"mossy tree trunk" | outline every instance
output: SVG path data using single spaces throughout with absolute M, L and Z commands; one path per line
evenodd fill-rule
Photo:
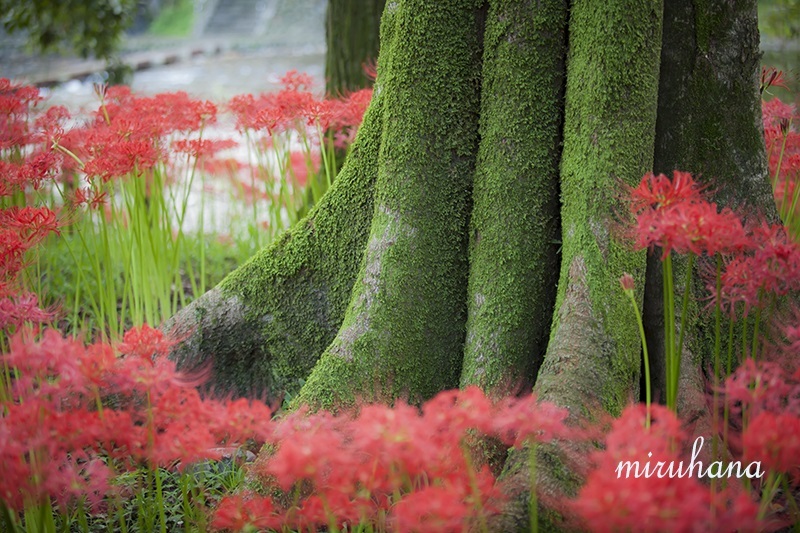
M 663 8 L 661 0 L 617 0 L 611 1 L 575 0 L 570 7 L 563 151 L 561 156 L 562 252 L 557 298 L 549 345 L 534 388 L 540 398 L 568 408 L 573 422 L 595 418 L 601 412 L 619 414 L 624 405 L 637 397 L 641 348 L 638 331 L 629 303 L 619 286 L 619 277 L 626 272 L 638 279 L 644 279 L 646 256 L 612 237 L 621 183 L 634 184 L 652 167 L 658 95 L 659 62 Z M 503 473 L 512 502 L 495 527 L 506 532 L 528 525 L 529 479 L 528 450 L 513 450 Z M 558 449 L 544 446 L 540 451 L 539 485 L 545 502 L 573 495 L 580 481 L 562 463 Z
M 347 313 L 337 337 L 326 350 L 301 391 L 297 401 L 330 409 L 349 402 L 402 395 L 417 403 L 443 389 L 458 387 L 466 318 L 467 242 L 466 236 L 478 133 L 482 23 L 477 0 L 443 0 L 432 4 L 419 0 L 388 4 L 382 25 L 394 25 L 395 40 L 382 50 L 379 76 L 374 90 L 382 96 L 383 127 L 371 231 Z
M 529 4 L 515 0 L 490 2 L 484 37 L 480 137 L 473 191 L 473 206 L 470 225 L 468 315 L 461 386 L 475 384 L 499 394 L 530 387 L 541 363 L 548 339 L 556 286 L 551 275 L 558 269 L 559 236 L 559 162 L 561 142 L 565 70 L 567 1 L 541 2 L 536 10 Z
M 750 204 L 774 217 L 764 159 L 758 88 L 758 39 L 754 0 L 719 1 L 605 0 L 439 0 L 395 0 L 387 3 L 381 22 L 381 48 L 373 100 L 350 157 L 331 191 L 304 221 L 171 321 L 186 339 L 174 355 L 186 366 L 212 361 L 212 385 L 225 392 L 278 395 L 289 393 L 297 404 L 334 408 L 358 400 L 403 398 L 418 403 L 444 388 L 476 383 L 496 394 L 533 388 L 541 398 L 569 408 L 573 421 L 606 413 L 618 414 L 626 403 L 639 398 L 641 347 L 632 311 L 617 282 L 625 271 L 636 277 L 638 298 L 660 286 L 658 264 L 614 238 L 621 183 L 635 184 L 646 171 L 690 170 L 713 182 L 720 205 Z M 497 526 L 505 531 L 527 527 L 527 452 L 511 453 L 504 472 L 514 499 Z M 542 448 L 540 464 L 542 501 L 574 493 L 580 482 L 555 448 Z M 706 341 L 694 308 L 684 385 L 696 402 L 701 378 L 697 346 Z

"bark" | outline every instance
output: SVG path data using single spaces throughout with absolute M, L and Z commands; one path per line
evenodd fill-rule
M 366 251 L 341 330 L 322 357 L 299 394 L 297 402 L 330 409 L 361 399 L 405 397 L 414 403 L 458 384 L 466 316 L 466 233 L 477 144 L 482 24 L 476 0 L 451 0 L 427 4 L 419 0 L 388 4 L 382 25 L 395 24 L 396 39 L 383 49 L 376 91 L 385 99 L 383 111 L 384 124 L 378 166 L 373 219 Z
M 340 95 L 369 86 L 371 82 L 364 70 L 363 65 L 377 60 L 379 48 L 379 30 L 381 17 L 386 0 L 328 0 L 326 19 L 326 40 L 327 46 L 325 72 L 326 80 L 326 90 L 329 95 Z
M 635 396 L 639 380 L 640 340 L 630 306 L 619 286 L 618 278 L 625 272 L 643 280 L 646 255 L 632 252 L 612 236 L 620 181 L 633 184 L 652 168 L 663 8 L 660 1 L 617 0 L 604 2 L 574 1 L 570 10 L 563 153 L 561 162 L 562 232 L 562 259 L 554 321 L 548 349 L 534 389 L 541 399 L 568 408 L 573 422 L 585 419 L 600 411 L 616 414 Z M 528 527 L 529 477 L 525 450 L 515 450 L 504 473 L 513 500 L 497 527 L 505 532 Z M 557 472 L 570 472 L 562 455 L 553 447 L 542 447 L 541 453 L 546 468 L 538 469 L 540 490 L 545 499 L 557 500 L 573 494 L 578 487 L 573 475 L 560 476 Z
M 665 174 L 675 169 L 693 172 L 719 206 L 731 207 L 750 219 L 760 217 L 775 222 L 778 218 L 768 174 L 763 135 L 759 89 L 760 56 L 757 17 L 757 2 L 750 0 L 727 2 L 680 0 L 665 4 L 665 15 L 654 170 Z M 711 313 L 701 308 L 701 302 L 708 296 L 703 273 L 714 269 L 713 258 L 705 258 L 695 264 L 690 302 L 678 400 L 682 418 L 696 423 L 696 432 L 708 434 L 712 430 L 703 370 L 710 366 L 714 341 L 714 321 Z M 661 315 L 661 262 L 657 256 L 648 257 L 647 285 L 644 311 L 652 364 L 660 376 L 664 373 L 663 323 L 656 318 Z M 688 266 L 684 260 L 675 257 L 676 302 L 683 297 L 683 280 Z M 727 352 L 727 323 L 722 323 L 722 354 Z
M 563 0 L 533 3 L 514 0 L 491 1 L 484 37 L 483 78 L 479 148 L 473 195 L 474 202 L 470 226 L 468 316 L 461 386 L 475 384 L 501 395 L 522 388 L 530 389 L 546 348 L 555 296 L 555 284 L 551 274 L 558 269 L 559 231 L 559 168 L 565 71 L 567 3 Z

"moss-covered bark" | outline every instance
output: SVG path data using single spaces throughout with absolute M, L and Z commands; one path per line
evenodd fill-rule
M 617 0 L 604 2 L 577 0 L 571 5 L 561 182 L 562 206 L 562 260 L 551 340 L 534 389 L 542 400 L 552 401 L 569 409 L 573 420 L 582 418 L 599 409 L 617 415 L 637 390 L 641 349 L 635 319 L 617 280 L 625 271 L 643 280 L 646 259 L 643 253 L 633 253 L 612 236 L 620 182 L 633 183 L 652 167 L 663 8 L 660 0 Z M 506 525 L 509 531 L 525 525 L 527 513 L 528 474 L 523 461 L 512 461 L 506 472 L 515 501 L 507 513 L 519 522 Z M 542 487 L 554 492 L 547 496 L 563 498 L 575 485 L 561 482 L 546 470 L 540 470 Z
M 652 166 L 656 114 L 662 7 L 660 1 L 617 0 L 612 2 L 577 1 L 572 5 L 570 21 L 565 123 L 561 173 L 563 251 L 555 318 L 547 354 L 536 384 L 536 390 L 540 396 L 565 406 L 577 417 L 599 406 L 612 413 L 618 413 L 631 396 L 638 379 L 640 342 L 631 308 L 619 286 L 619 277 L 626 271 L 643 280 L 645 254 L 632 252 L 612 234 L 619 203 L 620 181 L 634 185 Z
M 388 4 L 384 14 L 395 23 L 396 38 L 389 46 L 382 42 L 380 75 L 375 89 L 385 100 L 374 214 L 369 238 L 343 326 L 302 389 L 297 401 L 321 407 L 333 407 L 360 397 L 370 399 L 377 393 L 391 397 L 402 395 L 415 402 L 458 384 L 465 330 L 467 269 L 466 234 L 478 131 L 482 22 L 476 0 L 451 0 L 428 3 L 416 0 Z
M 327 93 L 333 95 L 343 94 L 369 86 L 371 82 L 364 71 L 363 66 L 367 61 L 374 61 L 378 58 L 379 42 L 379 25 L 386 0 L 328 0 L 326 17 L 326 40 L 327 46 L 325 70 Z
M 567 5 L 565 0 L 532 3 L 515 0 L 495 0 L 490 3 L 484 36 L 483 79 L 479 147 L 473 194 L 473 208 L 470 227 L 468 311 L 467 330 L 461 386 L 474 384 L 501 394 L 521 386 L 531 387 L 546 347 L 555 296 L 553 273 L 558 269 L 559 229 L 559 167 L 565 71 Z
M 346 164 L 329 192 L 304 220 L 225 278 L 219 285 L 176 315 L 165 327 L 181 340 L 171 355 L 185 369 L 199 367 L 210 362 L 212 367 L 210 384 L 217 392 L 238 395 L 256 395 L 273 399 L 296 394 L 327 345 L 332 341 L 342 322 L 366 243 L 374 208 L 373 199 L 383 121 L 382 97 L 375 94 Z

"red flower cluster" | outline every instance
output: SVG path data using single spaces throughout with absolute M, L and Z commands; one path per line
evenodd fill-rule
M 129 354 L 124 357 L 116 356 L 111 346 L 98 343 L 88 346 L 76 340 L 62 338 L 55 330 L 47 330 L 39 341 L 26 334 L 13 336 L 9 353 L 0 356 L 4 365 L 15 370 L 15 379 L 6 384 L 0 407 L 0 498 L 13 509 L 20 510 L 25 504 L 51 497 L 63 503 L 83 494 L 97 500 L 109 492 L 110 463 L 121 469 L 160 465 L 187 464 L 200 458 L 216 458 L 215 447 L 222 443 L 232 446 L 249 438 L 266 439 L 270 434 L 271 410 L 262 404 L 243 401 L 224 403 L 201 398 L 193 382 L 177 372 L 173 363 L 163 358 L 151 358 L 168 344 L 159 331 L 146 327 L 128 333 L 119 348 Z
M 800 290 L 800 244 L 790 239 L 785 228 L 780 225 L 771 225 L 762 224 L 753 228 L 748 234 L 749 245 L 740 254 L 728 259 L 721 274 L 721 298 L 720 305 L 732 315 L 738 302 L 744 303 L 744 314 L 752 307 L 760 306 L 767 300 L 766 295 L 784 296 Z M 714 279 L 708 283 L 709 294 L 715 295 L 716 291 Z
M 60 224 L 55 213 L 47 208 L 12 207 L 0 210 L 0 263 L 0 330 L 8 331 L 12 328 L 18 328 L 24 321 L 39 322 L 49 320 L 53 314 L 39 308 L 37 295 L 19 289 L 17 277 L 20 271 L 25 267 L 25 253 L 40 242 L 50 233 L 57 233 Z
M 31 142 L 31 133 L 29 127 L 29 118 L 31 111 L 42 99 L 36 87 L 16 85 L 6 78 L 0 78 L 0 151 L 14 150 L 18 147 L 25 146 Z
M 363 405 L 357 416 L 295 413 L 277 422 L 274 433 L 276 451 L 262 460 L 257 469 L 265 485 L 292 494 L 302 494 L 302 498 L 287 502 L 284 497 L 239 496 L 224 499 L 215 516 L 214 527 L 238 530 L 246 527 L 277 528 L 284 526 L 299 530 L 377 522 L 386 514 L 390 528 L 399 531 L 458 531 L 496 510 L 502 498 L 488 467 L 474 468 L 467 444 L 471 432 L 494 436 L 508 445 L 520 445 L 527 440 L 546 441 L 571 434 L 564 425 L 566 411 L 529 397 L 493 403 L 476 387 L 461 391 L 443 392 L 419 409 L 400 403 L 391 408 L 380 405 Z
M 788 354 L 795 367 L 790 368 L 777 362 L 745 360 L 742 364 L 725 382 L 724 391 L 731 413 L 731 425 L 735 436 L 741 431 L 741 443 L 735 442 L 733 447 L 748 461 L 761 461 L 765 468 L 776 473 L 790 474 L 796 485 L 800 485 L 800 370 L 796 365 L 796 351 Z
M 689 459 L 680 456 L 686 436 L 673 412 L 662 406 L 651 406 L 651 426 L 646 428 L 646 409 L 644 405 L 634 405 L 627 408 L 619 419 L 615 420 L 605 442 L 605 449 L 594 456 L 595 466 L 574 503 L 574 510 L 592 531 L 654 531 L 754 531 L 758 529 L 757 506 L 744 494 L 738 494 L 733 483 L 724 490 L 715 494 L 700 480 L 687 474 Z
M 628 189 L 627 202 L 636 222 L 633 230 L 636 248 L 661 247 L 665 259 L 671 252 L 713 256 L 718 253 L 724 257 L 724 268 L 721 274 L 721 292 L 717 301 L 716 272 L 709 276 L 708 289 L 713 304 L 718 304 L 732 315 L 738 303 L 743 303 L 745 315 L 751 307 L 763 305 L 766 295 L 782 296 L 800 290 L 800 246 L 790 238 L 784 226 L 763 224 L 745 227 L 741 219 L 728 209 L 718 210 L 716 205 L 704 199 L 701 189 L 689 173 L 675 171 L 671 180 L 663 175 L 646 174 L 637 187 Z
M 701 189 L 689 173 L 674 171 L 672 180 L 663 175 L 645 174 L 638 186 L 629 190 L 629 206 L 636 220 L 635 230 L 636 248 L 661 247 L 664 258 L 672 252 L 713 255 L 717 253 L 731 253 L 741 250 L 748 242 L 740 219 L 728 209 L 718 210 L 716 204 L 706 201 L 701 194 Z
M 780 211 L 785 220 L 794 216 L 798 210 L 798 203 L 800 192 L 797 188 L 797 184 L 800 179 L 800 132 L 792 125 L 796 122 L 798 115 L 795 106 L 784 103 L 778 98 L 762 102 L 762 112 L 770 173 L 773 178 L 773 185 L 774 195 Z
M 291 71 L 282 78 L 283 89 L 275 93 L 265 93 L 255 97 L 249 94 L 234 97 L 228 105 L 237 118 L 237 126 L 242 130 L 265 130 L 269 135 L 291 129 L 303 130 L 305 126 L 319 124 L 323 131 L 347 132 L 358 127 L 371 98 L 372 89 L 364 89 L 353 93 L 342 99 L 317 99 L 310 91 L 311 79 L 306 75 Z

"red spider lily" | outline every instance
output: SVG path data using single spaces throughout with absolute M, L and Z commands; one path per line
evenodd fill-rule
M 2 402 L 0 424 L 0 498 L 14 509 L 21 509 L 26 501 L 53 497 L 60 501 L 77 494 L 106 495 L 108 474 L 96 460 L 103 456 L 114 458 L 123 466 L 187 464 L 193 460 L 218 457 L 217 444 L 241 437 L 242 429 L 253 429 L 251 435 L 268 435 L 270 412 L 265 406 L 245 402 L 228 407 L 216 401 L 201 398 L 193 381 L 176 372 L 174 364 L 162 357 L 154 364 L 143 357 L 115 357 L 111 348 L 103 343 L 86 346 L 79 341 L 65 338 L 53 330 L 46 330 L 40 340 L 35 341 L 25 332 L 12 336 L 8 353 L 0 355 L 2 363 L 15 371 L 10 398 Z M 151 331 L 127 337 L 134 353 L 145 354 L 163 341 Z M 97 401 L 111 396 L 115 400 L 101 410 L 97 408 Z M 257 420 L 261 428 L 245 427 L 255 425 Z
M 318 124 L 323 131 L 327 131 L 336 118 L 336 109 L 329 100 L 310 100 L 304 103 L 302 114 L 306 117 L 307 125 L 312 126 Z
M 117 345 L 117 349 L 124 355 L 136 356 L 144 359 L 150 362 L 157 355 L 165 356 L 174 344 L 174 342 L 166 339 L 161 331 L 152 328 L 145 323 L 142 327 L 129 329 L 124 335 L 122 343 Z
M 130 91 L 114 92 L 109 88 L 103 110 L 97 113 L 98 122 L 105 122 L 108 115 L 108 125 L 121 133 L 126 130 L 144 138 L 153 139 L 165 137 L 175 132 L 184 132 L 197 131 L 205 125 L 215 122 L 217 113 L 217 107 L 212 102 L 192 99 L 184 92 L 158 94 L 152 97 L 139 97 L 131 95 Z
M 350 426 L 355 454 L 357 457 L 363 454 L 375 461 L 374 468 L 368 468 L 362 473 L 370 475 L 357 480 L 374 490 L 389 492 L 403 488 L 409 481 L 426 472 L 433 475 L 446 471 L 452 464 L 454 456 L 448 460 L 442 456 L 458 451 L 458 445 L 438 429 L 442 426 L 431 427 L 419 414 L 417 410 L 405 404 L 397 404 L 394 409 L 379 405 L 371 405 L 363 407 L 357 419 Z M 453 434 L 460 432 L 456 423 L 453 428 Z M 435 471 L 431 469 L 434 464 L 440 467 Z
M 238 494 L 224 497 L 217 507 L 211 524 L 214 529 L 237 531 L 242 531 L 250 529 L 280 529 L 283 522 L 280 516 L 275 515 L 275 509 L 272 499 L 263 497 L 253 494 Z
M 104 205 L 108 195 L 107 190 L 99 193 L 95 190 L 91 188 L 76 188 L 73 192 L 70 200 L 71 206 L 76 207 L 86 205 L 93 209 L 98 209 Z
M 778 413 L 767 411 L 762 411 L 749 420 L 743 435 L 744 456 L 746 460 L 755 461 L 761 461 L 764 467 L 778 473 L 793 473 L 795 478 L 800 479 L 800 415 L 786 412 Z
M 28 243 L 37 243 L 51 232 L 58 234 L 60 225 L 55 212 L 45 207 L 36 207 L 22 207 L 24 208 L 12 207 L 0 211 L 0 224 L 16 230 L 22 240 Z
M 752 415 L 766 411 L 775 413 L 786 412 L 800 417 L 800 376 L 794 376 L 779 364 L 771 361 L 757 361 L 747 358 L 726 380 L 724 386 L 725 397 L 733 413 L 741 413 L 746 408 Z
M 0 296 L 0 330 L 9 330 L 9 328 L 18 328 L 26 322 L 37 323 L 47 322 L 55 316 L 55 312 L 42 309 L 38 306 L 38 297 L 32 293 L 23 293 L 16 295 L 4 296 Z
M 25 253 L 29 247 L 29 243 L 23 240 L 17 231 L 5 228 L 0 230 L 0 273 L 3 280 L 12 280 L 23 267 L 23 258 Z
M 790 352 L 788 360 L 782 362 L 746 359 L 734 373 L 726 379 L 724 387 L 725 398 L 730 410 L 728 433 L 729 448 L 735 456 L 748 461 L 759 461 L 768 472 L 786 474 L 796 487 L 800 482 L 800 372 L 797 368 L 795 352 Z M 772 508 L 779 509 L 786 506 L 787 494 L 769 495 L 780 500 Z
M 336 114 L 338 119 L 335 126 L 338 130 L 345 127 L 358 127 L 363 120 L 363 117 L 371 101 L 373 90 L 369 88 L 356 91 L 351 93 L 342 100 L 336 101 L 340 107 Z
M 39 189 L 43 181 L 55 178 L 60 172 L 63 159 L 60 155 L 50 152 L 40 152 L 28 157 L 20 163 L 11 162 L 0 160 L 0 196 L 7 196 L 18 190 L 23 190 L 29 186 L 35 189 Z
M 280 443 L 278 450 L 263 470 L 264 474 L 274 477 L 280 487 L 287 490 L 297 482 L 304 479 L 311 481 L 318 487 L 329 486 L 328 476 L 336 472 L 349 472 L 355 467 L 354 458 L 344 450 L 343 434 L 335 428 L 337 421 L 325 412 L 310 417 L 301 411 L 281 421 L 276 428 L 274 436 Z
M 716 301 L 716 281 L 713 279 L 708 281 L 708 289 L 714 304 L 719 304 L 732 315 L 738 302 L 743 302 L 745 315 L 750 308 L 761 306 L 768 300 L 767 295 L 783 296 L 800 289 L 800 246 L 789 238 L 783 226 L 762 224 L 752 229 L 750 239 L 751 244 L 747 254 L 737 256 L 727 262 L 721 274 L 721 301 Z
M 64 133 L 64 123 L 69 119 L 71 115 L 65 106 L 52 106 L 46 110 L 44 114 L 36 119 L 35 124 L 38 140 L 43 143 L 45 147 L 51 147 L 59 142 Z
M 546 402 L 539 402 L 534 394 L 520 398 L 508 398 L 501 401 L 496 408 L 496 412 L 491 418 L 489 434 L 497 436 L 501 441 L 510 446 L 519 447 L 525 443 L 538 442 L 548 442 L 554 439 L 570 439 L 581 438 L 581 432 L 564 425 L 569 414 L 568 410 Z
M 411 494 L 401 500 L 392 510 L 394 527 L 399 531 L 415 531 L 448 532 L 465 530 L 467 525 L 467 519 L 470 515 L 470 508 L 461 495 L 450 487 L 434 486 L 429 486 Z
M 7 116 L 25 114 L 29 108 L 41 101 L 42 99 L 37 88 L 32 86 L 17 85 L 6 78 L 0 78 L 0 115 L 5 115 Z
M 294 487 L 305 496 L 281 512 L 285 525 L 299 529 L 322 527 L 334 522 L 340 525 L 375 519 L 381 511 L 390 513 L 390 521 L 400 530 L 450 528 L 451 524 L 467 525 L 477 518 L 479 508 L 485 514 L 496 512 L 503 499 L 488 467 L 475 471 L 468 457 L 467 437 L 475 430 L 516 443 L 532 440 L 545 441 L 568 434 L 562 423 L 567 411 L 528 398 L 493 402 L 477 386 L 461 391 L 445 391 L 426 403 L 421 410 L 399 402 L 392 408 L 382 405 L 361 405 L 357 415 L 342 415 L 295 413 L 277 423 L 272 438 L 276 446 L 274 453 L 263 458 L 256 470 L 268 486 L 275 485 L 286 491 Z M 439 497 L 439 491 L 447 495 L 447 505 Z
M 280 80 L 281 83 L 287 91 L 306 91 L 310 90 L 313 84 L 313 79 L 308 74 L 300 73 L 294 69 L 287 72 Z
M 663 259 L 674 250 L 678 253 L 708 254 L 737 252 L 749 244 L 740 219 L 729 210 L 718 211 L 716 205 L 703 199 L 700 188 L 689 173 L 675 171 L 672 180 L 663 175 L 646 174 L 636 188 L 628 188 L 628 200 L 630 209 L 636 220 L 635 235 L 637 249 L 658 246 L 663 249 Z
M 275 93 L 261 94 L 257 99 L 251 95 L 243 95 L 234 97 L 228 105 L 237 117 L 237 126 L 242 130 L 266 130 L 270 136 L 293 125 L 301 125 L 309 120 L 307 110 L 322 110 L 326 104 L 318 102 L 308 90 L 311 84 L 311 79 L 306 75 L 291 71 L 281 80 L 285 88 Z
M 0 78 L 0 150 L 6 150 L 18 148 L 29 144 L 32 140 L 29 127 L 29 115 L 31 111 L 42 99 L 37 88 L 29 86 L 15 85 L 5 78 Z
M 661 209 L 648 209 L 639 214 L 636 221 L 636 248 L 644 248 L 658 246 L 662 248 L 664 257 L 674 250 L 678 253 L 706 254 L 713 255 L 717 253 L 727 254 L 739 251 L 748 245 L 749 241 L 742 225 L 741 219 L 728 209 L 718 212 L 716 204 L 698 201 L 699 202 L 679 202 Z
M 760 83 L 760 93 L 763 94 L 768 88 L 773 86 L 788 89 L 788 88 L 783 77 L 784 72 L 773 67 L 762 67 Z
M 649 173 L 644 176 L 636 188 L 629 188 L 630 204 L 632 213 L 637 214 L 649 208 L 658 210 L 683 202 L 698 202 L 703 200 L 701 193 L 702 189 L 695 181 L 690 173 L 675 170 L 671 179 L 662 174 L 656 175 Z
M 89 176 L 96 176 L 106 182 L 113 178 L 146 171 L 154 166 L 160 157 L 159 152 L 151 142 L 144 140 L 140 141 L 110 140 L 103 144 L 94 146 L 91 150 L 91 158 L 85 164 L 83 171 Z
M 590 474 L 573 505 L 574 510 L 593 531 L 657 531 L 756 530 L 758 508 L 748 497 L 741 498 L 731 487 L 715 494 L 699 480 L 692 477 L 688 460 L 682 462 L 677 452 L 685 436 L 674 413 L 664 407 L 652 406 L 650 429 L 646 429 L 646 411 L 643 405 L 628 407 L 614 424 L 607 437 L 605 450 L 595 456 L 596 468 Z M 639 465 L 646 471 L 652 467 L 651 475 L 642 474 Z M 666 465 L 670 465 L 672 474 L 663 472 Z M 634 464 L 635 468 L 625 471 L 627 464 Z M 683 468 L 684 476 L 677 475 Z
M 220 140 L 204 139 L 183 139 L 172 142 L 172 149 L 174 152 L 187 154 L 193 158 L 209 158 L 221 151 L 236 147 L 238 143 L 231 139 Z

